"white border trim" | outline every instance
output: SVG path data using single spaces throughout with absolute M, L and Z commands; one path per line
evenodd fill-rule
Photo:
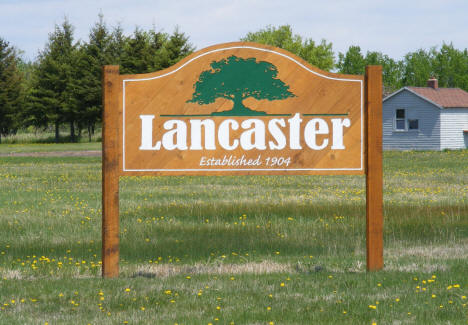
M 126 169 L 125 171 L 133 172 L 154 171 L 186 171 L 190 172 L 197 171 L 312 171 L 310 170 L 317 171 L 330 171 L 334 170 L 341 171 L 359 171 L 363 169 L 357 168 L 340 168 L 328 169 L 320 168 L 310 169 L 304 168 L 302 169 Z
M 160 172 L 164 171 L 173 172 L 187 172 L 204 171 L 202 172 L 217 171 L 362 171 L 364 168 L 363 164 L 364 160 L 364 115 L 363 117 L 364 104 L 363 100 L 364 94 L 363 80 L 338 78 L 330 77 L 319 73 L 310 69 L 295 59 L 288 56 L 282 53 L 267 49 L 248 46 L 232 46 L 213 50 L 203 53 L 189 60 L 175 70 L 166 73 L 162 75 L 149 78 L 133 79 L 123 79 L 123 95 L 122 130 L 122 154 L 123 172 L 143 172 L 147 171 L 152 172 Z M 132 82 L 145 81 L 162 78 L 170 75 L 180 70 L 192 62 L 206 55 L 226 50 L 239 49 L 243 49 L 243 48 L 276 54 L 285 58 L 295 63 L 307 71 L 325 79 L 349 82 L 359 82 L 361 87 L 361 137 L 360 141 L 361 153 L 361 161 L 360 168 L 312 168 L 290 169 L 127 169 L 125 165 L 125 100 L 126 82 Z

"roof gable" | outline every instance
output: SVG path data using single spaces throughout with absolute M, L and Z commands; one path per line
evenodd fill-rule
M 410 87 L 404 87 L 384 98 L 383 101 L 384 102 L 389 99 L 405 91 L 412 94 L 417 97 L 435 106 L 440 109 L 443 109 L 443 107 L 438 104 L 419 94 L 410 89 L 408 88 Z
M 461 89 L 457 88 L 442 88 L 422 87 L 405 87 L 386 97 L 383 101 L 385 101 L 390 98 L 396 95 L 405 90 L 406 90 L 412 93 L 434 105 L 440 108 L 468 108 L 468 93 Z

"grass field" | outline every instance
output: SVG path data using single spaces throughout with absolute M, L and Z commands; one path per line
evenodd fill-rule
M 7 136 L 1 136 L 1 144 L 47 144 L 55 142 L 55 131 L 52 129 L 43 130 L 39 129 L 34 129 L 32 126 L 26 129 L 22 129 L 18 130 L 16 134 L 11 134 Z M 75 141 L 79 143 L 82 142 L 88 142 L 90 139 L 92 143 L 93 142 L 101 142 L 101 131 L 100 126 L 93 135 L 92 133 L 91 139 L 89 137 L 89 133 L 85 130 L 83 131 L 81 136 L 76 135 Z M 67 126 L 63 125 L 62 124 L 59 134 L 59 142 L 65 144 L 70 141 L 71 143 L 70 130 Z
M 366 273 L 365 268 L 365 185 L 363 176 L 222 177 L 127 177 L 120 180 L 121 238 L 121 275 L 119 279 L 104 280 L 100 278 L 101 216 L 101 160 L 95 157 L 0 157 L 0 324 L 333 324 L 468 324 L 468 150 L 448 152 L 385 152 L 384 157 L 385 269 L 380 272 Z M 44 151 L 46 146 L 33 150 L 26 146 L 25 151 Z M 0 152 L 7 153 L 12 151 L 2 144 Z
M 19 153 L 47 152 L 81 151 L 94 150 L 101 150 L 102 146 L 100 142 L 95 142 L 87 143 L 84 142 L 80 143 L 49 143 L 45 144 L 33 143 L 26 143 L 4 144 L 0 145 L 0 154 L 3 155 Z

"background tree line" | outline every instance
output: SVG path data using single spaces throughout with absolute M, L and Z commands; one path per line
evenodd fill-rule
M 171 34 L 154 29 L 146 30 L 137 27 L 131 35 L 125 35 L 121 26 L 108 27 L 100 14 L 99 19 L 90 29 L 88 41 L 74 41 L 74 29 L 70 22 L 66 19 L 51 32 L 47 42 L 34 62 L 22 62 L 19 51 L 0 37 L 0 143 L 2 136 L 14 133 L 19 129 L 32 126 L 41 130 L 52 126 L 55 131 L 55 142 L 60 140 L 60 127 L 67 124 L 71 141 L 76 141 L 85 129 L 90 141 L 95 129 L 100 122 L 102 112 L 101 91 L 102 66 L 109 64 L 119 65 L 121 73 L 145 73 L 159 70 L 169 67 L 194 51 L 188 37 L 177 29 Z M 404 86 L 425 86 L 428 78 L 434 76 L 438 78 L 440 87 L 458 87 L 468 91 L 468 51 L 456 49 L 451 43 L 428 49 L 421 49 L 408 53 L 400 60 L 396 60 L 383 53 L 374 51 L 362 52 L 359 46 L 350 46 L 346 52 L 335 55 L 330 41 L 322 40 L 318 43 L 311 39 L 293 33 L 290 25 L 275 27 L 267 27 L 256 32 L 249 33 L 240 40 L 266 44 L 286 49 L 323 70 L 348 74 L 363 74 L 367 65 L 377 64 L 383 67 L 384 94 L 388 94 Z
M 14 133 L 20 128 L 32 126 L 44 129 L 53 125 L 55 132 L 55 141 L 60 142 L 60 126 L 69 125 L 70 139 L 74 143 L 85 129 L 90 139 L 101 118 L 102 110 L 102 92 L 101 88 L 102 66 L 110 64 L 120 66 L 120 72 L 126 74 L 145 73 L 163 69 L 174 64 L 194 50 L 186 35 L 177 29 L 171 34 L 154 29 L 146 30 L 136 28 L 131 35 L 124 35 L 123 30 L 119 25 L 109 29 L 101 14 L 98 21 L 90 29 L 88 42 L 74 41 L 74 28 L 66 18 L 61 25 L 56 25 L 54 31 L 50 34 L 44 49 L 40 51 L 36 61 L 29 63 L 22 62 L 16 49 L 4 40 L 0 38 L 0 136 Z

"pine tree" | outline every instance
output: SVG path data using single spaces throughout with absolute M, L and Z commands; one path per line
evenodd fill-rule
M 162 47 L 166 40 L 167 36 L 163 33 L 154 31 L 145 31 L 137 27 L 134 31 L 133 34 L 125 39 L 124 49 L 121 60 L 121 73 L 146 73 L 159 70 L 161 69 L 159 60 L 161 60 L 160 53 Z
M 166 60 L 160 63 L 160 68 L 166 68 L 171 66 L 175 64 L 182 59 L 190 54 L 194 51 L 194 47 L 190 44 L 189 39 L 184 33 L 180 32 L 178 26 L 173 33 L 166 42 L 163 47 L 162 55 L 164 58 Z
M 193 52 L 193 48 L 189 41 L 187 36 L 176 28 L 175 32 L 171 35 L 160 31 L 156 31 L 154 28 L 148 31 L 144 31 L 137 27 L 132 35 L 125 38 L 124 50 L 120 59 L 122 73 L 147 73 L 156 71 L 170 67 L 188 55 Z
M 31 105 L 29 105 L 30 114 L 39 114 L 44 116 L 37 116 L 34 118 L 42 123 L 53 123 L 55 130 L 55 141 L 59 142 L 59 128 L 62 123 L 69 123 L 71 140 L 75 142 L 75 123 L 78 119 L 77 102 L 74 96 L 74 86 L 73 82 L 76 59 L 77 45 L 73 43 L 73 27 L 66 18 L 61 25 L 56 25 L 54 32 L 49 35 L 49 39 L 44 50 L 40 52 L 37 67 L 35 70 L 33 89 L 31 93 Z
M 19 62 L 16 51 L 8 42 L 0 38 L 0 144 L 2 135 L 5 136 L 16 131 L 20 123 L 19 120 L 19 114 L 22 107 L 22 79 L 21 74 L 18 68 L 18 62 Z
M 94 132 L 95 124 L 101 119 L 102 111 L 102 66 L 112 63 L 114 55 L 112 52 L 112 37 L 104 21 L 102 14 L 99 14 L 99 19 L 92 28 L 89 35 L 89 42 L 80 47 L 77 53 L 75 65 L 74 96 L 77 100 L 79 117 L 78 121 L 80 132 L 82 127 L 87 127 L 89 140 L 91 142 L 91 136 Z
M 123 27 L 119 24 L 115 26 L 109 36 L 109 49 L 108 47 L 109 55 L 109 64 L 116 65 L 121 65 L 121 62 L 124 55 L 124 51 L 126 39 L 125 35 L 123 33 Z

